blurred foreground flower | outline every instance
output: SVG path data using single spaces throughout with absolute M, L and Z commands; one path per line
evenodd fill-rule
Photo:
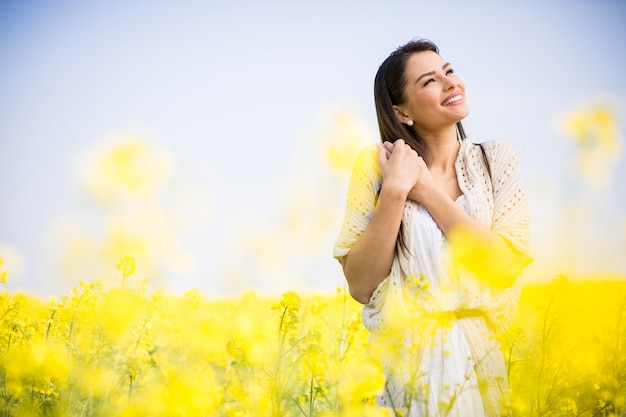
M 596 186 L 608 186 L 611 181 L 610 168 L 618 159 L 621 153 L 622 139 L 619 126 L 613 111 L 608 104 L 591 105 L 585 109 L 571 112 L 564 117 L 563 126 L 566 133 L 574 142 L 577 152 L 577 167 L 583 179 Z
M 522 271 L 532 260 L 530 256 L 520 252 L 503 239 L 488 240 L 471 230 L 460 227 L 452 231 L 448 239 L 451 254 L 450 259 L 453 268 L 459 268 L 469 272 L 478 279 L 485 281 L 497 288 L 503 288 L 509 286 L 518 278 Z

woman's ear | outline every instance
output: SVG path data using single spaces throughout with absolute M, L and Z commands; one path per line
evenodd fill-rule
M 404 112 L 402 108 L 396 105 L 392 105 L 393 108 L 395 116 L 400 123 L 405 124 L 410 120 L 411 120 L 410 116 Z

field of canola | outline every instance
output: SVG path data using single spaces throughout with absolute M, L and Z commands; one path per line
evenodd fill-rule
M 123 282 L 116 288 L 105 288 L 101 282 L 82 282 L 71 294 L 47 300 L 32 295 L 0 293 L 0 412 L 2 416 L 392 416 L 394 413 L 375 407 L 375 396 L 385 388 L 382 367 L 370 354 L 367 332 L 360 323 L 360 306 L 340 288 L 336 294 L 318 295 L 288 292 L 275 299 L 264 299 L 250 292 L 237 299 L 210 299 L 193 289 L 180 297 L 146 289 L 129 278 L 132 272 L 122 263 Z M 525 286 L 515 324 L 500 336 L 508 368 L 512 393 L 508 416 L 626 416 L 626 280 L 598 278 L 592 282 L 571 282 L 564 277 L 557 277 L 550 284 Z

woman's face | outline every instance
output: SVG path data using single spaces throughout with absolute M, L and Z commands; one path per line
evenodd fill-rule
M 422 136 L 430 133 L 435 134 L 449 128 L 467 116 L 469 112 L 465 97 L 465 86 L 461 79 L 455 75 L 451 65 L 442 59 L 437 53 L 430 51 L 415 53 L 408 59 L 405 69 L 406 82 L 405 91 L 405 103 L 395 106 L 396 115 L 402 123 L 406 123 L 409 119 L 414 121 L 414 129 Z

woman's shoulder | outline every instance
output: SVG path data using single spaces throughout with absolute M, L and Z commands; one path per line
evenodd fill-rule
M 377 160 L 379 145 L 378 143 L 371 143 L 366 145 L 359 150 L 357 154 L 357 160 L 362 159 L 373 159 Z
M 506 161 L 517 158 L 517 149 L 509 141 L 502 139 L 495 139 L 482 142 L 473 142 L 466 139 L 465 150 L 466 155 L 474 157 L 472 159 L 483 155 L 490 161 Z
M 376 175 L 380 174 L 379 162 L 378 161 L 379 144 L 373 143 L 365 146 L 359 150 L 356 156 L 353 171 L 360 172 L 364 171 L 368 171 Z

